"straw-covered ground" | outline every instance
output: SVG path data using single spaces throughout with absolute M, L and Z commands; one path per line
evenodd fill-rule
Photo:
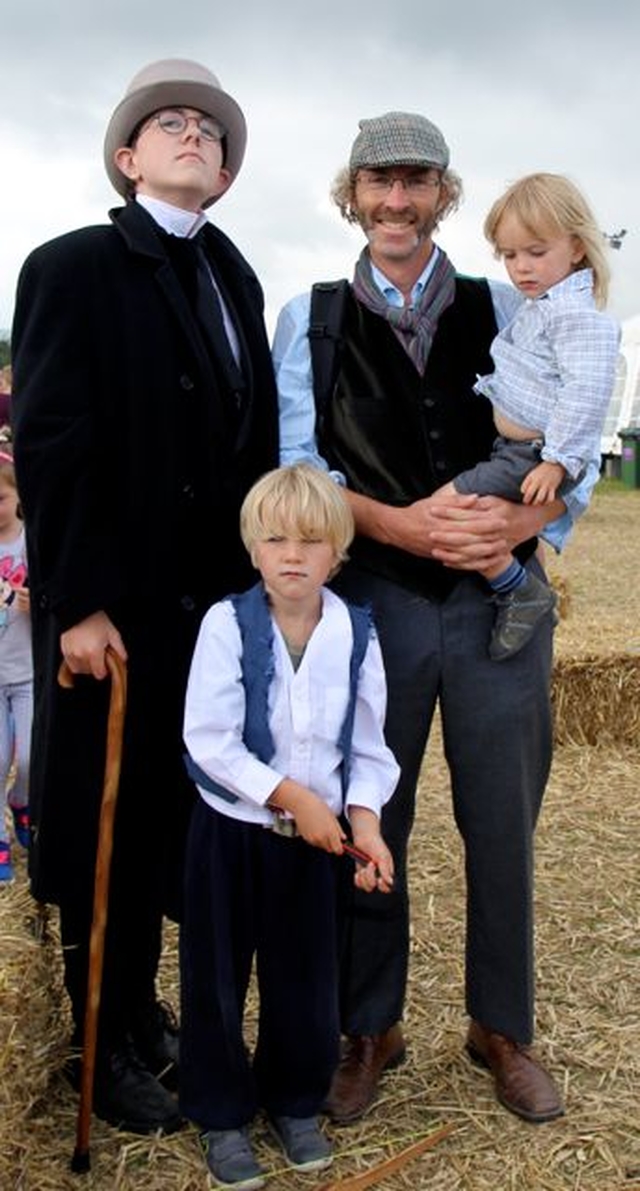
M 538 1045 L 566 1094 L 567 1116 L 551 1125 L 528 1126 L 500 1108 L 492 1096 L 490 1077 L 471 1066 L 462 1050 L 465 1023 L 462 1004 L 463 884 L 459 843 L 452 824 L 446 774 L 436 732 L 425 761 L 419 812 L 412 845 L 413 951 L 406 1021 L 410 1062 L 385 1078 L 380 1101 L 362 1124 L 335 1132 L 337 1159 L 328 1177 L 296 1176 L 287 1172 L 260 1124 L 256 1130 L 260 1151 L 271 1172 L 268 1188 L 297 1191 L 366 1170 L 447 1123 L 452 1131 L 432 1149 L 381 1184 L 382 1188 L 423 1188 L 438 1191 L 629 1191 L 640 1186 L 640 883 L 638 857 L 640 830 L 640 582 L 640 493 L 604 484 L 562 559 L 549 561 L 567 612 L 558 629 L 554 693 L 559 743 L 537 839 Z M 82 1177 L 68 1172 L 75 1136 L 76 1100 L 61 1076 L 67 1026 L 61 993 L 53 913 L 46 937 L 28 895 L 22 860 L 15 883 L 0 894 L 0 1187 L 9 1191 L 64 1191 L 84 1186 L 99 1191 L 204 1191 L 208 1184 L 192 1129 L 167 1139 L 142 1139 L 118 1133 L 94 1120 L 91 1137 L 92 1170 Z M 175 930 L 167 933 L 162 990 L 175 1001 Z

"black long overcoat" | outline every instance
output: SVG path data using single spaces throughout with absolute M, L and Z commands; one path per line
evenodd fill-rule
M 129 655 L 129 694 L 114 864 L 134 863 L 140 881 L 154 883 L 164 911 L 177 914 L 183 836 L 194 793 L 182 766 L 182 710 L 188 665 L 202 615 L 212 602 L 255 581 L 238 534 L 239 505 L 253 480 L 277 463 L 277 402 L 263 315 L 263 295 L 255 274 L 228 238 L 210 224 L 205 230 L 206 251 L 237 319 L 246 384 L 239 431 L 230 431 L 220 384 L 152 218 L 135 203 L 111 213 L 111 224 L 74 231 L 36 249 L 24 264 L 19 281 L 13 332 L 15 457 L 27 530 L 34 631 L 35 689 L 31 799 L 34 838 L 30 862 L 32 889 L 38 899 L 57 903 L 84 886 L 93 867 L 98 808 L 103 779 L 108 683 L 81 677 L 69 693 L 57 685 L 60 633 L 99 608 L 105 610 L 122 633 Z

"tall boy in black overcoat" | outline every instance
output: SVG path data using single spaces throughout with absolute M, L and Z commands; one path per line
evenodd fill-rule
M 104 660 L 107 644 L 128 660 L 129 692 L 114 847 L 95 1089 L 95 1111 L 109 1121 L 142 1132 L 179 1127 L 175 1100 L 155 1076 L 175 1081 L 178 1054 L 176 1026 L 156 998 L 155 979 L 160 953 L 162 915 L 179 916 L 184 837 L 193 794 L 182 763 L 182 711 L 188 666 L 202 615 L 212 602 L 253 582 L 238 531 L 240 503 L 253 481 L 278 463 L 276 403 L 259 280 L 235 247 L 202 213 L 235 181 L 245 151 L 246 127 L 242 111 L 210 71 L 196 63 L 177 59 L 154 63 L 138 72 L 111 118 L 105 140 L 106 171 L 127 205 L 110 213 L 111 224 L 74 231 L 36 249 L 24 264 L 19 281 L 13 330 L 15 455 L 30 556 L 35 664 L 35 718 L 33 735 L 30 875 L 35 897 L 59 905 L 65 969 L 78 1043 L 83 1025 L 98 812 L 103 779 L 108 684 Z M 205 302 L 221 301 L 226 353 L 202 320 L 203 274 Z M 58 687 L 57 674 L 62 657 L 78 677 L 71 692 Z

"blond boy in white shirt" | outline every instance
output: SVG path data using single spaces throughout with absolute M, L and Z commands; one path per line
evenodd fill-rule
M 324 585 L 342 563 L 353 536 L 353 519 L 337 485 L 321 471 L 300 463 L 268 473 L 252 488 L 243 506 L 240 531 L 262 582 L 248 593 L 214 605 L 204 618 L 194 655 L 187 692 L 184 731 L 190 769 L 202 796 L 194 815 L 187 852 L 186 903 L 182 947 L 181 1109 L 202 1131 L 209 1170 L 219 1182 L 246 1187 L 261 1187 L 264 1173 L 253 1154 L 247 1130 L 259 1109 L 264 1109 L 291 1165 L 300 1170 L 320 1169 L 331 1161 L 331 1147 L 316 1121 L 340 1055 L 335 896 L 336 869 L 353 863 L 344 853 L 352 846 L 370 860 L 355 864 L 354 881 L 363 890 L 389 891 L 393 882 L 392 857 L 380 833 L 380 810 L 393 793 L 400 771 L 383 737 L 387 687 L 377 637 L 366 610 L 351 608 Z M 249 1056 L 242 1032 L 243 1009 L 254 954 L 256 958 L 261 1011 L 254 1057 Z

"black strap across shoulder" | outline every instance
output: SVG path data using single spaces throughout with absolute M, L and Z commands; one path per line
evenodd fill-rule
M 334 281 L 315 283 L 312 288 L 308 336 L 310 347 L 317 422 L 321 422 L 327 402 L 334 389 L 339 369 L 342 340 L 342 329 L 349 283 L 346 278 Z

